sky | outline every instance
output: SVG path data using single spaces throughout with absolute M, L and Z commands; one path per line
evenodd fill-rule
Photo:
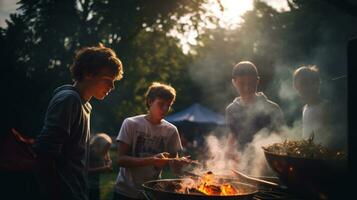
M 241 23 L 241 17 L 245 12 L 253 9 L 253 0 L 220 0 L 224 10 L 222 11 L 221 11 L 217 2 L 217 0 L 209 0 L 210 3 L 207 6 L 207 10 L 220 19 L 220 25 L 223 27 L 232 28 L 236 28 L 237 24 Z M 263 0 L 273 7 L 280 11 L 281 10 L 288 10 L 288 5 L 286 0 Z
M 16 12 L 16 10 L 18 7 L 19 6 L 15 4 L 19 1 L 17 0 L 0 0 L 0 27 L 6 27 L 5 19 L 9 19 L 10 14 Z

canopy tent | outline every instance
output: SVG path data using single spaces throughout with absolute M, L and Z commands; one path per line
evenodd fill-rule
M 224 116 L 214 112 L 206 108 L 198 103 L 194 103 L 194 104 L 187 108 L 181 111 L 168 116 L 164 119 L 172 123 L 189 122 L 193 123 L 206 124 L 223 125 L 225 124 L 225 120 Z
M 195 157 L 195 153 L 199 148 L 204 146 L 205 140 L 204 136 L 208 134 L 213 134 L 222 135 L 223 130 L 220 129 L 225 128 L 225 120 L 224 116 L 214 112 L 203 106 L 198 103 L 195 103 L 183 110 L 175 113 L 166 117 L 165 120 L 166 120 L 176 125 L 180 133 L 182 144 L 193 157 Z

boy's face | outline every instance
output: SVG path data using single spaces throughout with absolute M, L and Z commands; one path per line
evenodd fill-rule
M 115 89 L 114 83 L 116 80 L 116 76 L 111 73 L 105 70 L 102 71 L 102 72 L 97 75 L 88 76 L 87 79 L 89 81 L 89 85 L 92 96 L 96 98 L 97 99 L 102 100 L 108 95 L 111 90 Z
M 149 112 L 151 116 L 155 119 L 163 119 L 168 112 L 173 103 L 172 100 L 167 100 L 160 98 L 155 98 L 155 100 L 151 102 L 149 102 Z
M 241 97 L 242 96 L 248 96 L 252 95 L 256 93 L 257 87 L 259 82 L 259 78 L 255 76 L 247 75 L 243 75 L 245 76 L 241 76 L 231 80 L 234 86 L 238 91 Z
M 104 156 L 103 154 L 104 159 L 110 159 L 110 157 L 107 158 L 108 155 L 109 157 L 109 152 L 111 145 L 111 143 L 106 143 L 106 144 L 104 148 L 104 152 L 103 150 Z
M 305 103 L 310 102 L 312 98 L 313 99 L 318 96 L 319 91 L 319 87 L 318 84 L 314 83 L 311 83 L 311 81 L 303 80 L 295 80 L 294 83 L 294 87 L 304 102 Z

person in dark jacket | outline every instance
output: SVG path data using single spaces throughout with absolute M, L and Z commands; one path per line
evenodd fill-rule
M 37 136 L 34 148 L 40 159 L 41 163 L 39 173 L 40 180 L 39 181 L 42 188 L 42 193 L 43 199 L 88 200 L 88 183 L 87 176 L 89 153 L 88 149 L 90 134 L 90 116 L 92 107 L 89 102 L 92 97 L 102 101 L 114 87 L 114 82 L 121 79 L 123 73 L 122 64 L 112 49 L 107 48 L 100 44 L 99 46 L 82 48 L 77 52 L 73 63 L 70 68 L 71 74 L 74 81 L 73 85 L 65 85 L 61 86 L 54 91 L 45 115 L 44 124 L 41 133 Z

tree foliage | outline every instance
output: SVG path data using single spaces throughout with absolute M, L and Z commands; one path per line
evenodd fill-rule
M 279 12 L 262 1 L 254 1 L 254 9 L 245 13 L 243 17 L 243 23 L 235 30 L 223 30 L 215 29 L 206 31 L 205 35 L 201 36 L 203 39 L 200 45 L 195 48 L 198 53 L 195 59 L 191 76 L 199 83 L 203 83 L 202 87 L 205 94 L 203 100 L 222 112 L 227 104 L 237 95 L 231 85 L 231 69 L 237 62 L 248 59 L 257 65 L 260 75 L 260 82 L 258 90 L 263 91 L 274 101 L 281 105 L 289 123 L 293 123 L 300 115 L 302 106 L 297 95 L 292 87 L 292 71 L 303 65 L 317 65 L 320 69 L 322 79 L 321 92 L 328 98 L 332 99 L 342 110 L 346 110 L 347 100 L 347 80 L 343 78 L 333 81 L 335 77 L 346 75 L 347 71 L 347 42 L 349 38 L 357 34 L 357 18 L 344 10 L 331 4 L 327 1 L 319 0 L 308 1 L 304 0 L 289 0 L 290 11 Z
M 353 6 L 346 8 L 346 4 L 325 0 L 289 0 L 290 11 L 279 12 L 262 1 L 255 1 L 253 10 L 249 11 L 244 15 L 242 24 L 235 30 L 226 30 L 222 28 L 208 29 L 199 32 L 198 45 L 191 47 L 197 54 L 183 54 L 177 38 L 170 36 L 169 32 L 174 29 L 180 33 L 194 28 L 199 29 L 202 23 L 208 20 L 202 5 L 209 0 L 182 0 L 178 1 L 156 0 L 121 1 L 115 0 L 21 0 L 19 13 L 11 15 L 6 28 L 0 28 L 0 55 L 2 62 L 1 84 L 3 94 L 1 98 L 5 111 L 6 118 L 2 126 L 5 128 L 16 127 L 35 136 L 41 128 L 45 111 L 53 89 L 64 83 L 71 83 L 68 67 L 71 63 L 75 51 L 81 47 L 101 43 L 114 49 L 124 64 L 124 79 L 116 84 L 116 90 L 102 102 L 93 101 L 92 126 L 94 131 L 103 131 L 116 135 L 122 121 L 126 117 L 145 112 L 144 94 L 151 81 L 160 81 L 172 84 L 177 90 L 178 97 L 173 110 L 179 110 L 197 101 L 210 106 L 217 111 L 223 112 L 226 105 L 237 95 L 232 86 L 230 74 L 232 66 L 242 60 L 251 60 L 258 66 L 261 78 L 259 89 L 267 93 L 269 97 L 283 106 L 285 113 L 299 113 L 299 105 L 291 108 L 296 99 L 282 95 L 284 88 L 291 93 L 291 73 L 297 67 L 304 64 L 318 64 L 323 75 L 325 91 L 341 91 L 327 94 L 346 97 L 346 81 L 330 82 L 331 78 L 346 74 L 346 45 L 347 39 L 357 33 L 357 18 L 352 14 Z M 179 19 L 184 16 L 188 17 L 187 23 L 180 23 Z M 209 22 L 217 24 L 217 19 L 210 17 Z
M 183 1 L 166 1 L 162 0 L 148 1 L 80 0 L 20 0 L 19 14 L 12 14 L 6 28 L 1 30 L 1 57 L 4 61 L 5 71 L 1 80 L 6 96 L 2 98 L 3 105 L 9 105 L 5 112 L 8 117 L 8 123 L 4 123 L 4 128 L 15 127 L 30 132 L 34 135 L 41 129 L 44 113 L 53 89 L 62 84 L 71 82 L 68 67 L 71 63 L 75 51 L 81 47 L 101 43 L 114 49 L 124 64 L 125 77 L 117 86 L 117 92 L 98 109 L 93 111 L 94 128 L 100 131 L 116 131 L 124 117 L 134 114 L 145 112 L 143 100 L 144 88 L 148 86 L 151 81 L 162 81 L 173 84 L 184 81 L 188 84 L 177 91 L 184 91 L 192 86 L 184 75 L 190 56 L 184 55 L 178 46 L 175 39 L 167 35 L 168 30 L 175 26 L 177 19 L 189 13 L 193 24 L 197 24 L 202 11 L 201 5 L 205 0 Z M 105 128 L 95 128 L 97 124 L 104 124 Z M 182 98 L 182 103 L 188 99 Z

